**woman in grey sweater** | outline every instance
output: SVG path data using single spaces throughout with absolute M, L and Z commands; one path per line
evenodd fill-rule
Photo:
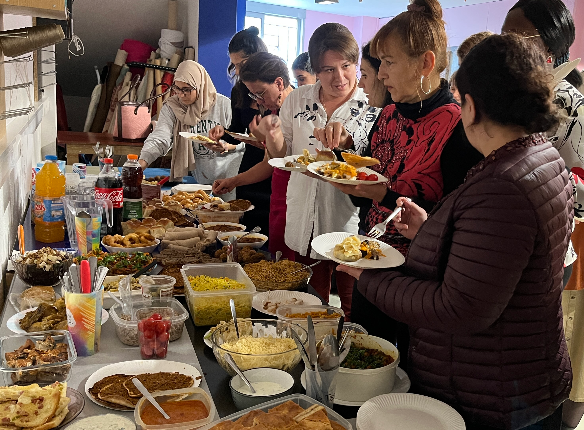
M 184 132 L 206 135 L 210 129 L 217 125 L 228 126 L 231 121 L 231 109 L 230 100 L 217 92 L 206 70 L 199 64 L 193 61 L 185 61 L 180 64 L 175 73 L 173 88 L 174 94 L 165 104 L 161 110 L 155 130 L 149 135 L 145 142 L 139 158 L 140 165 L 145 168 L 157 158 L 166 154 L 173 148 L 171 167 L 171 180 L 183 178 L 191 172 L 199 184 L 212 184 L 214 180 L 231 177 L 237 174 L 244 149 L 243 143 L 237 146 L 221 142 L 216 144 L 201 143 L 184 138 L 178 134 Z M 235 199 L 235 191 L 224 196 L 226 200 Z

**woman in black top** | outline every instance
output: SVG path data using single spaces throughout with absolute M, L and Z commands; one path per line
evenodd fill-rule
M 232 122 L 227 131 L 242 133 L 250 132 L 249 125 L 262 113 L 257 103 L 248 96 L 249 90 L 239 79 L 239 74 L 241 67 L 248 57 L 257 52 L 267 52 L 267 47 L 259 36 L 259 30 L 252 26 L 235 34 L 231 40 L 228 47 L 230 62 L 227 73 L 236 81 L 231 93 Z M 255 209 L 244 214 L 241 223 L 250 227 L 260 226 L 262 232 L 267 234 L 269 230 L 269 213 L 271 189 L 271 177 L 261 182 L 236 188 L 236 195 L 238 199 L 245 199 L 251 201 Z M 264 156 L 264 148 L 253 146 L 256 142 L 247 141 L 245 150 L 238 173 L 245 172 L 263 160 Z M 209 134 L 212 139 L 219 138 L 236 145 L 241 142 L 224 133 L 223 127 L 218 126 L 211 130 Z

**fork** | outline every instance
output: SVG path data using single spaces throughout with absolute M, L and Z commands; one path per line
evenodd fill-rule
M 395 210 L 388 216 L 386 220 L 382 222 L 375 225 L 366 235 L 372 238 L 377 239 L 385 233 L 387 225 L 402 209 L 403 207 L 400 206 L 395 208 Z

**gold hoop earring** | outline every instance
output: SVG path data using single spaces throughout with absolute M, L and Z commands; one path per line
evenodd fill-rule
M 422 74 L 420 84 L 422 92 L 426 95 L 429 95 L 431 93 L 432 89 L 431 84 L 431 82 L 428 78 L 429 82 L 429 88 L 428 92 L 424 91 L 423 87 L 423 83 L 425 76 L 423 75 Z

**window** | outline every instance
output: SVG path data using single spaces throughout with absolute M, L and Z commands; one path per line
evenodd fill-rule
M 245 18 L 245 28 L 252 26 L 257 27 L 260 31 L 260 35 L 267 47 L 269 52 L 282 58 L 288 65 L 290 72 L 290 77 L 292 78 L 291 66 L 296 57 L 302 52 L 302 26 L 303 22 L 302 18 L 293 16 L 286 16 L 275 14 L 256 11 L 250 11 L 248 7 L 248 11 Z

